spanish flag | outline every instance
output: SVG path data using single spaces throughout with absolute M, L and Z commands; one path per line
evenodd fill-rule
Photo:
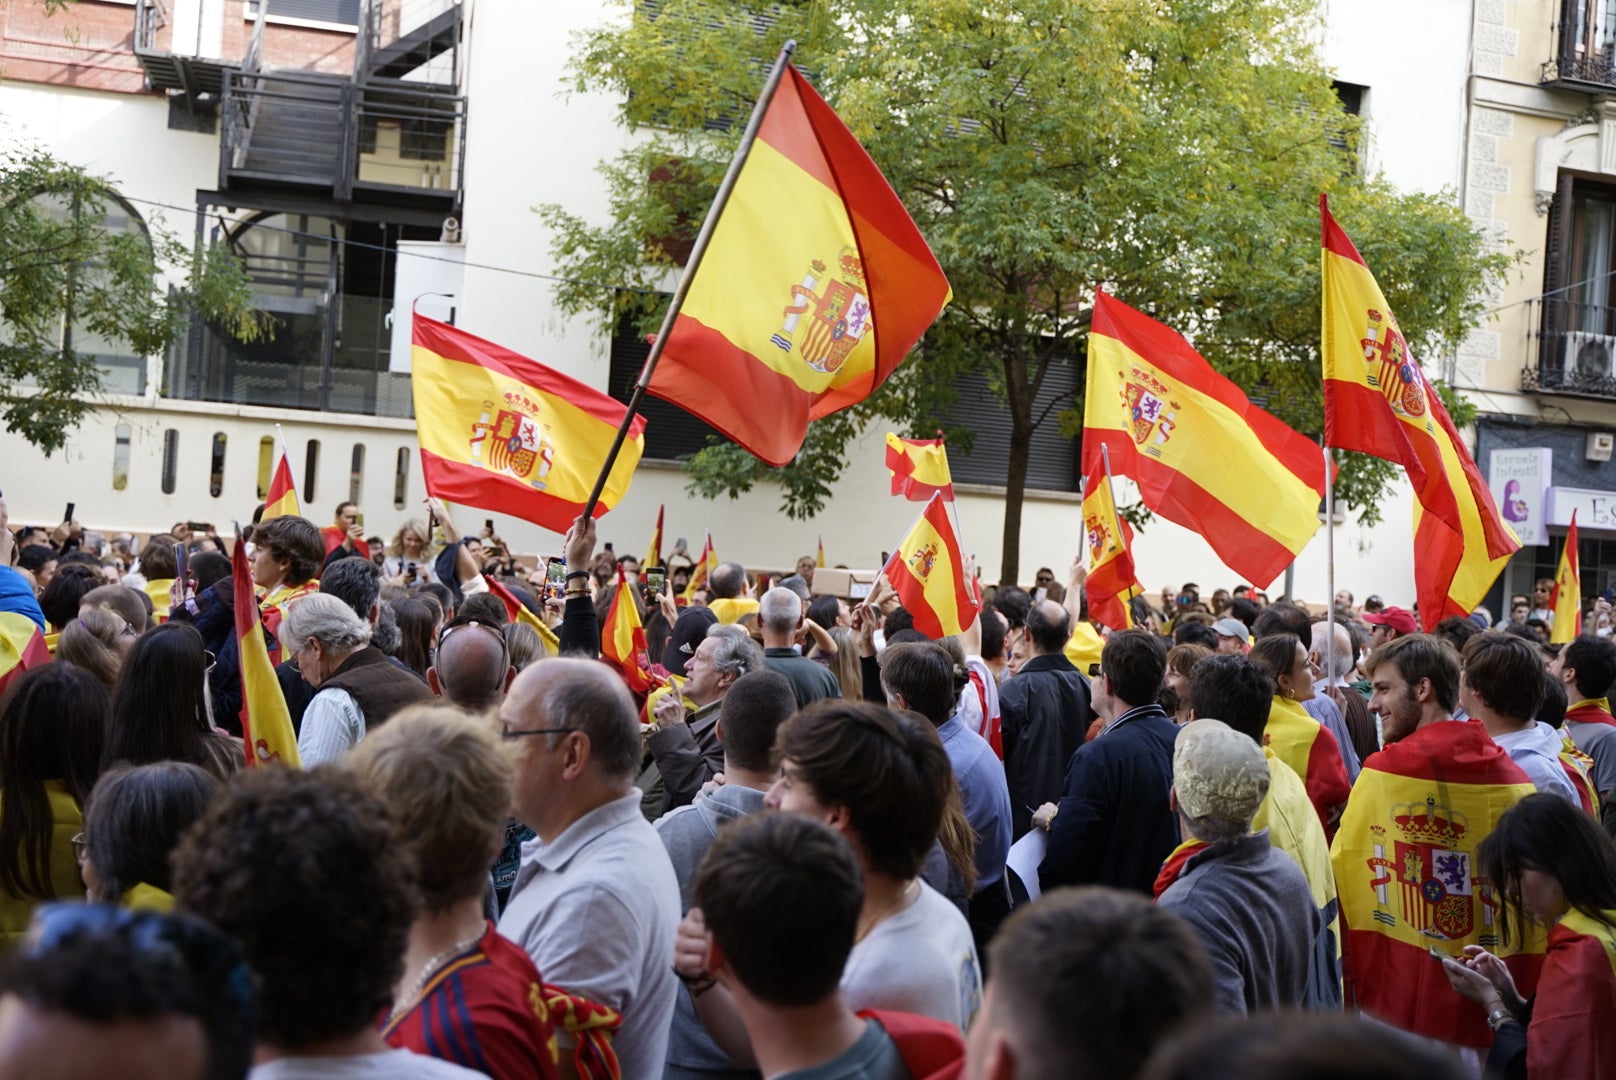
M 1330 215 L 1326 196 L 1321 195 L 1322 243 L 1322 347 L 1326 445 L 1366 453 L 1402 464 L 1421 508 L 1416 512 L 1414 562 L 1421 621 L 1427 631 L 1447 616 L 1468 616 L 1480 602 L 1520 542 L 1501 519 L 1492 495 L 1441 402 L 1413 356 L 1376 281 L 1353 244 Z
M 1100 446 L 1108 446 L 1113 475 L 1130 477 L 1138 485 L 1143 503 L 1152 511 L 1203 536 L 1226 566 L 1259 588 L 1271 583 L 1296 557 L 1319 527 L 1318 507 L 1326 486 L 1321 448 L 1252 403 L 1234 383 L 1214 370 L 1177 332 L 1103 293 L 1096 295 L 1089 349 L 1082 461 L 1086 476 L 1102 470 Z
M 665 505 L 659 505 L 659 509 L 651 540 L 645 558 L 642 562 L 642 570 L 646 568 L 663 566 L 662 548 Z
M 260 522 L 283 516 L 300 516 L 301 512 L 296 493 L 288 452 L 277 425 L 276 443 L 277 457 L 265 497 L 264 509 L 260 517 Z
M 526 625 L 535 630 L 552 656 L 559 655 L 559 639 L 553 630 L 537 615 L 530 610 L 505 586 L 492 576 L 484 574 L 484 579 L 491 593 L 502 601 L 505 607 L 509 621 Z
M 601 658 L 616 667 L 631 691 L 644 695 L 654 686 L 655 680 L 646 669 L 646 641 L 633 591 L 634 586 L 628 583 L 625 572 L 619 566 L 618 583 L 601 628 Z
M 896 194 L 851 133 L 796 69 L 788 66 L 767 110 L 665 344 L 649 392 L 692 412 L 773 467 L 788 464 L 802 446 L 808 423 L 863 400 L 886 380 L 938 315 L 952 294 L 938 263 Z
M 693 598 L 695 592 L 706 587 L 709 573 L 720 564 L 714 551 L 710 532 L 707 532 L 702 554 L 692 570 L 682 597 L 687 602 Z
M 4 691 L 11 682 L 25 671 L 51 661 L 51 652 L 40 626 L 27 616 L 14 612 L 0 612 L 0 692 Z
M 887 433 L 886 438 L 885 464 L 891 473 L 891 495 L 901 495 L 911 501 L 928 501 L 934 493 L 940 493 L 945 501 L 954 501 L 954 495 L 944 439 L 916 440 L 903 439 L 893 433 Z
M 242 689 L 240 717 L 247 766 L 251 767 L 277 761 L 297 768 L 300 764 L 296 738 L 285 699 L 279 686 L 269 654 L 244 543 L 239 530 L 232 551 L 234 614 Z
M 1133 625 L 1127 601 L 1143 592 L 1137 581 L 1131 550 L 1132 530 L 1117 512 L 1110 478 L 1102 471 L 1088 476 L 1082 510 L 1086 536 L 1090 557 L 1090 567 L 1084 585 L 1089 617 L 1113 629 L 1127 629 Z
M 966 578 L 960 545 L 940 493 L 935 493 L 881 571 L 896 591 L 904 608 L 912 614 L 915 628 L 930 638 L 936 639 L 961 634 L 977 616 L 978 607 Z
M 826 568 L 826 562 L 823 544 L 822 535 L 818 536 L 817 555 L 817 559 L 816 568 Z
M 1277 695 L 1272 700 L 1269 718 L 1264 728 L 1263 745 L 1302 778 L 1310 801 L 1327 836 L 1334 836 L 1337 816 L 1352 790 L 1338 744 L 1332 732 L 1310 716 L 1299 702 Z
M 1580 566 L 1576 512 L 1573 508 L 1570 524 L 1557 570 L 1549 606 L 1553 614 L 1550 644 L 1569 643 L 1581 634 L 1581 607 Z
M 413 317 L 413 388 L 423 473 L 428 493 L 444 500 L 520 518 L 562 534 L 582 513 L 627 407 L 591 387 L 493 343 L 418 314 Z M 627 491 L 643 449 L 644 419 L 636 416 L 595 510 L 598 517 L 617 504 Z
M 1544 940 L 1540 933 L 1506 951 L 1501 940 L 1498 913 L 1504 899 L 1498 884 L 1478 876 L 1475 849 L 1507 809 L 1536 790 L 1529 778 L 1489 736 L 1479 720 L 1432 722 L 1368 758 L 1354 787 L 1330 851 L 1338 885 L 1349 1003 L 1396 1027 L 1438 1040 L 1473 1046 L 1488 1046 L 1491 1037 L 1481 1010 L 1452 991 L 1442 967 L 1431 958 L 1430 948 L 1460 958 L 1466 945 L 1478 945 L 1503 956 L 1523 997 L 1531 997 L 1543 958 Z
M 1596 917 L 1572 907 L 1547 934 L 1547 951 L 1532 1012 L 1525 1073 L 1531 1077 L 1576 1077 L 1591 1080 L 1616 1080 L 1616 925 L 1616 912 L 1604 911 Z

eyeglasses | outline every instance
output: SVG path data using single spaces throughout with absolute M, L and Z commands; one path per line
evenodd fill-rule
M 70 838 L 70 842 L 77 860 L 82 863 L 86 856 L 88 840 L 84 832 L 79 832 Z
M 541 735 L 570 733 L 580 730 L 575 728 L 556 728 L 521 730 L 512 730 L 507 727 L 502 729 L 502 737 L 507 740 L 512 740 L 523 737 Z
M 205 650 L 204 654 L 206 661 L 205 674 L 210 673 L 217 666 L 217 660 L 215 655 L 210 651 Z

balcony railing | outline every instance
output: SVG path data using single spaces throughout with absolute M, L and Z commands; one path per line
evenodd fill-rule
M 1605 92 L 1616 86 L 1616 0 L 1560 0 L 1559 17 L 1556 28 L 1556 56 L 1543 65 L 1541 82 L 1555 88 L 1594 92 Z
M 1535 303 L 1539 314 L 1536 358 L 1523 369 L 1521 383 L 1522 391 L 1616 400 L 1616 307 L 1591 304 L 1555 297 L 1549 297 Z

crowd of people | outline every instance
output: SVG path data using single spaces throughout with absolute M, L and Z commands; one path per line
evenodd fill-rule
M 0 667 L 0 1077 L 101 1075 L 265 1079 L 398 1077 L 853 1078 L 1616 1077 L 1616 724 L 1608 698 L 1616 673 L 1606 600 L 1590 600 L 1586 635 L 1552 646 L 1546 596 L 1518 597 L 1496 627 L 1485 611 L 1420 632 L 1414 611 L 1338 594 L 1331 617 L 1243 586 L 1202 599 L 1194 584 L 1132 600 L 1130 629 L 1088 620 L 1082 568 L 982 590 L 978 615 L 961 635 L 930 639 L 884 580 L 859 597 L 816 591 L 814 556 L 774 570 L 698 565 L 681 546 L 653 569 L 597 543 L 597 523 L 576 522 L 554 560 L 518 558 L 493 530 L 463 534 L 441 502 L 386 541 L 346 502 L 324 528 L 295 515 L 257 521 L 243 535 L 259 612 L 302 764 L 246 768 L 232 540 L 195 521 L 152 539 L 12 525 L 0 500 L 0 611 L 35 624 L 53 658 Z M 642 629 L 632 659 L 602 645 L 626 602 Z

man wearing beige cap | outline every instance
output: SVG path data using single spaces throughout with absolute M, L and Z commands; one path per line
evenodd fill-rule
M 1172 803 L 1185 839 L 1166 861 L 1157 884 L 1158 904 L 1185 918 L 1205 946 L 1213 967 L 1216 1007 L 1220 1013 L 1240 1015 L 1267 1009 L 1324 1007 L 1329 997 L 1316 966 L 1313 944 L 1319 933 L 1319 916 L 1306 878 L 1293 860 L 1270 845 L 1267 829 L 1251 834 L 1250 825 L 1268 791 L 1270 776 L 1267 761 L 1252 739 L 1215 719 L 1196 720 L 1180 729 L 1174 746 Z

